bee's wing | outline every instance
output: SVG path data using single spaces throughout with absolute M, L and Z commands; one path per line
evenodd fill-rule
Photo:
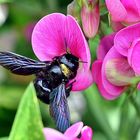
M 69 129 L 70 123 L 70 117 L 69 110 L 66 97 L 65 88 L 65 84 L 61 84 L 56 88 L 54 89 L 50 95 L 50 111 L 51 115 L 53 118 L 59 131 L 64 132 L 65 132 L 68 127 Z
M 51 64 L 49 62 L 47 63 L 36 61 L 23 56 L 19 55 L 9 52 L 0 52 L 0 65 L 11 71 L 13 73 L 21 75 L 29 75 L 34 74 L 38 72 L 42 69 L 46 67 L 48 67 L 46 66 Z

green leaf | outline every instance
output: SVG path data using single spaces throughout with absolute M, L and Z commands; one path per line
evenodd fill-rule
M 38 102 L 35 93 L 34 87 L 32 83 L 28 86 L 28 87 L 23 96 L 18 109 L 15 119 L 10 135 L 9 140 L 44 140 L 43 131 L 43 126 L 42 124 L 40 112 Z

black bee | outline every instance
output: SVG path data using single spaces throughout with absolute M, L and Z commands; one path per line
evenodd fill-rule
M 67 53 L 53 58 L 52 61 L 48 61 L 42 62 L 30 59 L 26 57 L 9 52 L 0 52 L 0 65 L 11 71 L 13 73 L 21 75 L 28 75 L 35 74 L 36 76 L 35 80 L 34 81 L 34 85 L 36 90 L 37 96 L 41 101 L 50 105 L 50 113 L 54 120 L 57 127 L 59 131 L 64 132 L 70 125 L 70 117 L 69 110 L 67 102 L 67 98 L 69 95 L 72 88 L 73 82 L 75 82 L 75 80 L 69 84 L 69 81 L 75 78 L 76 76 L 79 65 L 79 59 L 75 56 L 71 54 Z

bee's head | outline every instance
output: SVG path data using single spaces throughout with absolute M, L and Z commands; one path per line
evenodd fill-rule
M 72 76 L 71 74 L 71 78 L 75 77 L 79 66 L 79 58 L 78 58 L 75 56 L 71 54 L 67 53 L 68 54 L 65 54 L 59 57 L 59 62 L 67 67 L 74 75 Z
M 79 64 L 79 58 L 77 58 L 77 57 L 73 55 L 68 53 L 69 54 L 65 54 L 61 56 L 59 60 L 60 62 L 61 63 L 65 65 L 72 71 L 73 71 L 73 72 L 78 70 Z

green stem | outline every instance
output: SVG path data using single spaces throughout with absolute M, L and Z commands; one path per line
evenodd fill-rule
M 97 99 L 96 97 L 95 99 L 95 94 L 99 94 L 95 85 L 93 85 L 93 86 L 84 91 L 85 92 L 85 96 L 87 100 L 87 104 L 91 112 L 92 118 L 95 118 L 98 123 L 98 124 L 104 133 L 108 138 L 108 140 L 116 140 L 116 136 L 109 123 L 107 119 L 105 113 L 104 115 L 104 111 L 102 107 Z
M 133 96 L 131 95 L 129 98 L 129 99 L 131 102 L 136 111 L 137 114 L 140 120 L 140 110 L 139 106 Z

